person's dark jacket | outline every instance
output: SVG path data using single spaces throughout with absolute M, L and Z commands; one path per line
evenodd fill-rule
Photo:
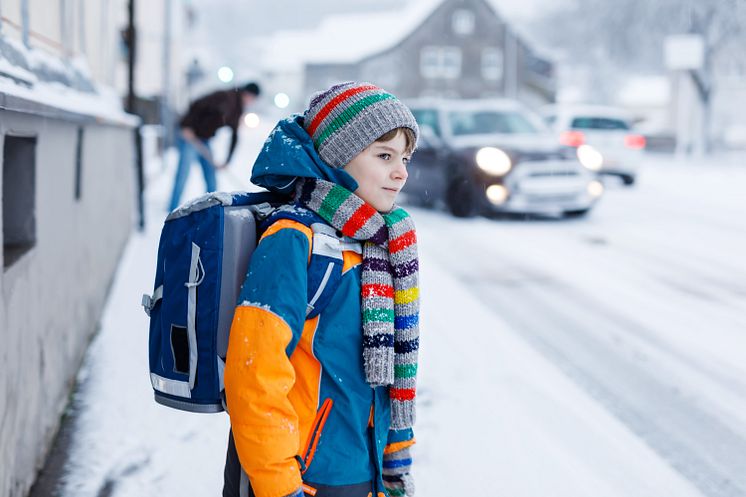
M 218 129 L 224 126 L 230 127 L 233 133 L 226 163 L 230 161 L 238 139 L 238 127 L 243 111 L 241 92 L 233 90 L 217 91 L 196 100 L 191 104 L 187 112 L 180 121 L 180 127 L 192 129 L 197 137 L 204 140 L 212 138 Z

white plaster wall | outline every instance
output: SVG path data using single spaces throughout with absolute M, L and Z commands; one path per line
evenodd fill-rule
M 37 245 L 0 275 L 0 439 L 0 496 L 20 497 L 26 494 L 51 444 L 86 347 L 96 327 L 117 262 L 132 229 L 135 198 L 132 132 L 129 128 L 90 124 L 85 126 L 83 157 L 82 198 L 76 202 L 74 195 L 77 124 L 0 110 L 0 131 L 4 134 L 10 130 L 37 135 L 36 168 L 36 205 Z

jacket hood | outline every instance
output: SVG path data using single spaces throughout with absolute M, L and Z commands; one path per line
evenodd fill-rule
M 294 115 L 279 121 L 268 137 L 252 168 L 251 182 L 271 191 L 288 194 L 293 191 L 295 180 L 299 178 L 314 178 L 326 180 L 344 187 L 351 191 L 355 191 L 358 186 L 357 182 L 346 172 L 340 168 L 331 167 L 322 160 L 315 149 L 311 138 L 303 127 L 303 115 Z

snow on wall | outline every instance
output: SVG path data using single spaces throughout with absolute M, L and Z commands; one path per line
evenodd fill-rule
M 75 164 L 78 123 L 0 110 L 0 136 L 10 131 L 37 136 L 35 193 L 36 245 L 0 274 L 0 398 L 3 402 L 0 412 L 0 496 L 25 497 L 52 442 L 83 354 L 100 316 L 117 263 L 131 230 L 135 201 L 132 132 L 130 126 L 87 125 L 84 129 L 82 153 L 82 196 L 75 201 Z

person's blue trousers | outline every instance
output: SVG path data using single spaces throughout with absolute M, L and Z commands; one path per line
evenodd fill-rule
M 181 196 L 189 174 L 192 163 L 196 160 L 200 163 L 204 175 L 207 192 L 213 192 L 217 189 L 215 169 L 211 162 L 200 155 L 196 147 L 180 136 L 177 139 L 177 146 L 179 153 L 179 158 L 174 183 L 173 191 L 168 211 L 172 211 L 178 207 Z M 201 140 L 204 145 L 209 149 L 209 144 L 207 140 Z

